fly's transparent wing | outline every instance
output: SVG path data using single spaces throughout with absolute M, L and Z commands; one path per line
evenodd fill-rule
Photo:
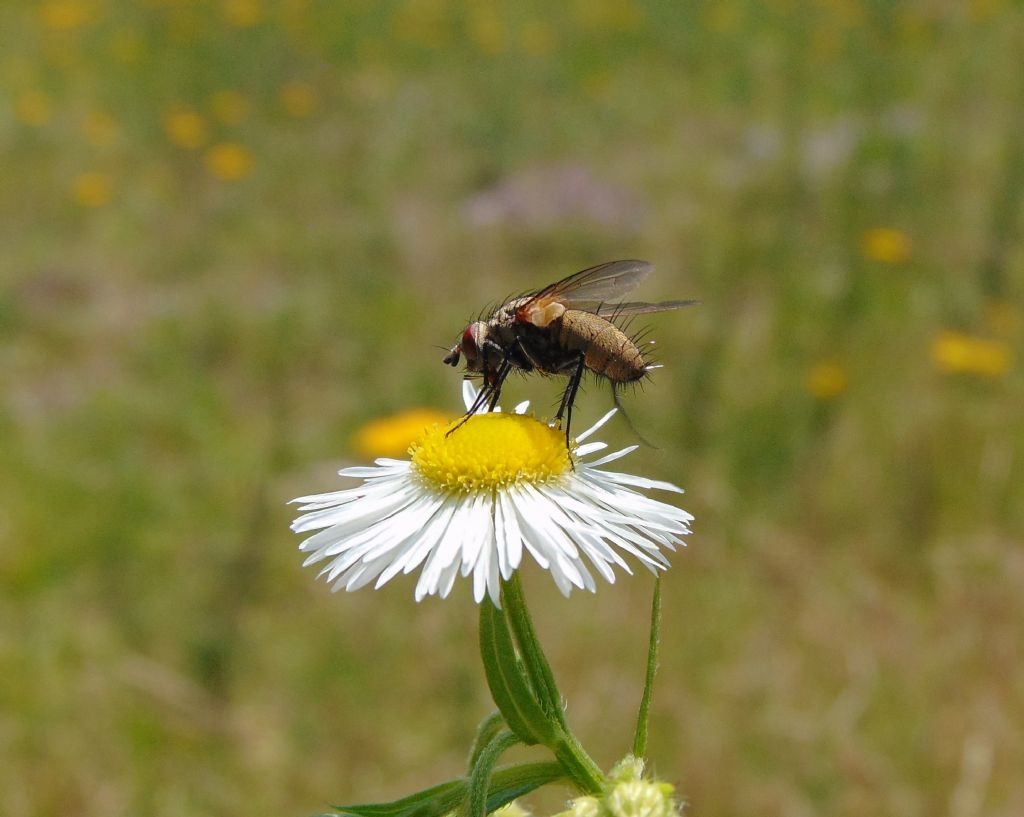
M 571 308 L 579 305 L 600 303 L 620 298 L 635 288 L 651 271 L 653 265 L 643 260 L 620 260 L 602 264 L 571 275 L 537 292 L 521 309 L 541 308 L 548 303 L 557 301 Z
M 699 304 L 699 300 L 674 300 L 669 301 L 649 303 L 645 302 L 629 302 L 596 304 L 589 310 L 602 317 L 609 318 L 623 317 L 635 315 L 662 312 Z

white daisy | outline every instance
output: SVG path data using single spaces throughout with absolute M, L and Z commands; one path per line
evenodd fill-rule
M 373 582 L 378 588 L 397 575 L 422 568 L 415 590 L 416 601 L 434 593 L 446 598 L 459 574 L 473 577 L 474 598 L 479 602 L 487 595 L 499 605 L 500 579 L 507 579 L 519 567 L 524 551 L 550 573 L 561 592 L 567 596 L 573 587 L 597 590 L 592 569 L 613 583 L 615 565 L 632 574 L 623 554 L 631 555 L 652 572 L 669 567 L 664 551 L 683 543 L 693 517 L 684 510 L 643 495 L 638 489 L 683 492 L 671 483 L 600 469 L 638 448 L 634 445 L 596 459 L 587 459 L 608 446 L 602 442 L 583 442 L 614 415 L 614 409 L 575 439 L 571 452 L 566 449 L 563 432 L 526 414 L 525 402 L 511 414 L 480 412 L 447 437 L 448 426 L 434 425 L 410 448 L 410 460 L 378 458 L 373 466 L 341 469 L 338 474 L 363 480 L 361 486 L 297 499 L 304 513 L 291 525 L 295 532 L 319 531 L 301 543 L 306 565 L 327 561 L 320 574 L 337 589 L 355 590 Z M 468 407 L 476 391 L 467 380 L 463 395 Z

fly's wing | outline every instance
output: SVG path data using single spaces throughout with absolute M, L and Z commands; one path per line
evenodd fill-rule
M 652 269 L 652 265 L 643 260 L 620 260 L 599 265 L 571 275 L 539 291 L 520 306 L 516 313 L 516 319 L 540 326 L 545 326 L 563 313 L 566 307 L 594 311 L 597 305 L 622 297 L 636 287 Z
M 649 303 L 645 302 L 604 303 L 595 305 L 591 312 L 605 318 L 613 318 L 667 311 L 699 304 L 699 300 L 674 300 L 669 301 Z
M 558 300 L 568 305 L 578 302 L 600 302 L 620 298 L 635 288 L 651 272 L 652 266 L 649 262 L 639 260 L 621 260 L 606 263 L 589 268 L 569 276 L 541 290 L 532 299 L 536 301 Z

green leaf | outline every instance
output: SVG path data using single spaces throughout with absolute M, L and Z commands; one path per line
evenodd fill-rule
M 531 684 L 541 707 L 548 715 L 548 720 L 554 721 L 562 731 L 569 731 L 564 715 L 561 695 L 550 666 L 536 636 L 522 590 L 518 572 L 514 572 L 510 578 L 502 582 L 502 598 L 505 611 L 505 619 L 515 636 L 515 640 L 523 654 L 523 661 Z
M 490 600 L 483 600 L 480 605 L 480 639 L 481 655 L 489 687 L 494 701 L 509 727 L 525 744 L 530 745 L 540 743 L 549 745 L 558 737 L 557 724 L 552 722 L 538 702 L 527 677 L 516 655 L 510 632 L 502 612 L 496 608 Z
M 339 812 L 360 817 L 441 817 L 458 807 L 464 801 L 468 788 L 467 779 L 461 778 L 440 784 L 392 802 L 382 803 L 332 806 Z
M 566 779 L 566 772 L 558 762 L 536 762 L 507 767 L 497 770 L 491 778 L 486 808 L 488 814 L 544 785 Z
M 433 787 L 389 803 L 333 806 L 338 812 L 363 817 L 442 817 L 458 808 L 465 798 L 468 788 L 468 780 L 460 778 Z M 490 813 L 513 800 L 549 783 L 566 778 L 566 773 L 559 763 L 552 762 L 536 762 L 513 765 L 496 770 L 491 778 L 488 790 L 486 810 Z M 328 814 L 320 817 L 334 817 Z
M 646 756 L 649 716 L 655 677 L 657 670 L 660 639 L 661 609 L 661 574 L 656 574 L 651 613 L 651 619 L 648 654 L 644 688 L 638 714 L 633 750 L 633 756 L 642 759 Z
M 522 666 L 517 667 L 524 686 L 532 692 L 531 698 L 541 711 L 541 721 L 549 732 L 542 741 L 553 752 L 576 786 L 586 794 L 596 794 L 603 790 L 606 780 L 603 773 L 572 733 L 566 721 L 561 698 L 553 673 L 536 636 L 517 571 L 502 584 L 503 613 L 499 613 L 505 638 L 511 640 L 512 633 L 522 655 Z

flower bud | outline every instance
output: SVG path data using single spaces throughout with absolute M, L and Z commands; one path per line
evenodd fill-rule
M 630 755 L 618 763 L 611 771 L 607 790 L 601 797 L 583 796 L 571 801 L 569 809 L 555 817 L 678 817 L 681 809 L 673 797 L 674 787 L 667 783 L 643 779 L 644 760 Z

